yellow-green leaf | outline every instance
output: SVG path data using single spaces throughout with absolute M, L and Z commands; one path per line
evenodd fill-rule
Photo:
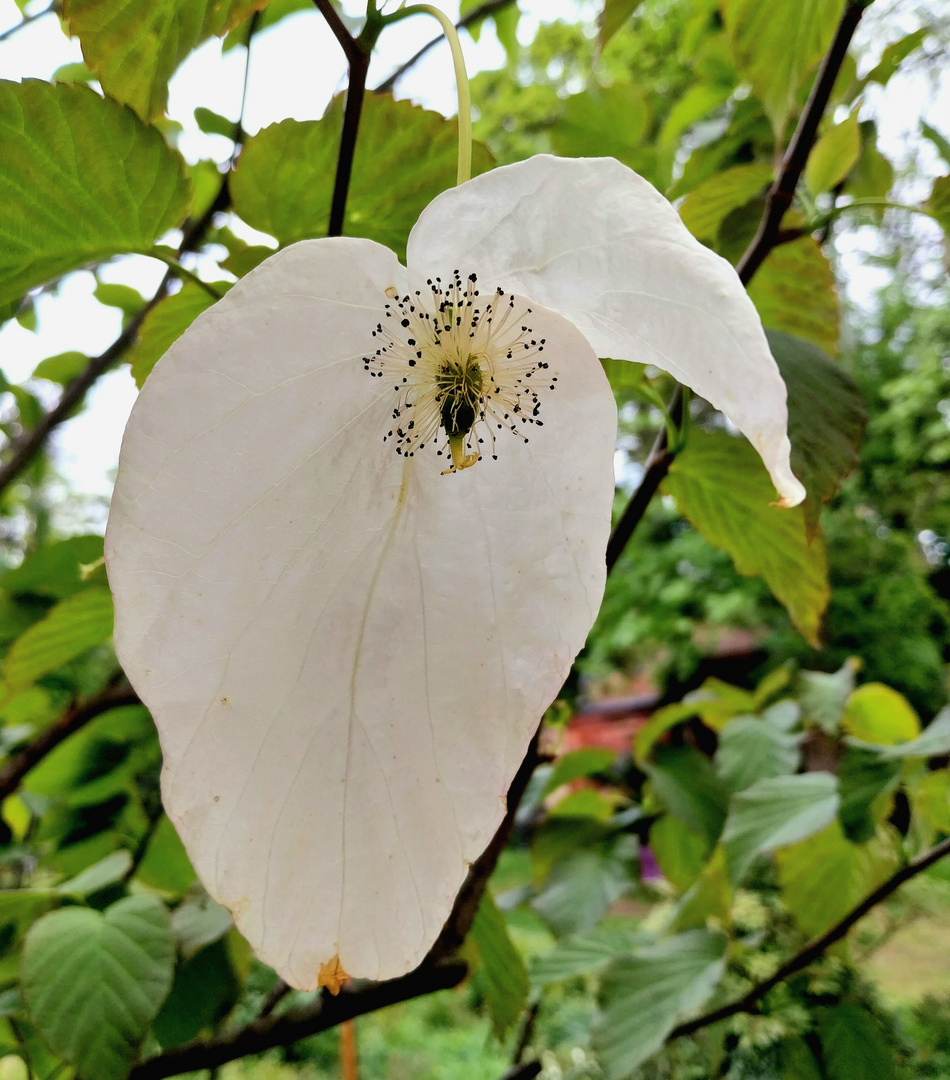
M 675 458 L 665 483 L 666 490 L 674 497 L 680 510 L 711 543 L 730 554 L 740 574 L 763 577 L 778 600 L 785 605 L 794 624 L 810 643 L 817 644 L 821 621 L 829 596 L 826 549 L 820 534 L 808 543 L 803 508 L 782 509 L 774 505 L 776 496 L 769 477 L 755 450 L 746 442 L 723 433 L 693 432 L 685 451 Z
M 195 318 L 214 303 L 214 299 L 209 292 L 189 281 L 176 293 L 165 298 L 151 310 L 144 320 L 136 342 L 127 357 L 136 385 L 140 388 L 159 359 L 192 323 Z M 221 292 L 229 287 L 227 282 L 219 282 L 216 286 Z
M 684 223 L 697 239 L 714 242 L 718 237 L 719 227 L 728 214 L 742 206 L 761 193 L 772 181 L 773 171 L 770 166 L 760 163 L 752 163 L 733 167 L 715 175 L 697 186 L 686 198 L 679 211 Z
M 817 194 L 832 189 L 847 177 L 857 161 L 861 150 L 861 134 L 858 123 L 857 110 L 842 122 L 828 130 L 816 143 L 809 156 L 805 172 L 806 181 L 812 193 Z
M 862 741 L 880 745 L 891 746 L 914 740 L 921 732 L 919 718 L 907 699 L 897 691 L 881 683 L 867 683 L 856 689 L 848 699 L 840 725 L 846 733 Z

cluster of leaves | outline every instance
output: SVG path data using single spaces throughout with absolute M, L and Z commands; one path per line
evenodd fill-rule
M 581 750 L 537 771 L 519 818 L 517 837 L 462 949 L 497 1034 L 509 1033 L 527 1003 L 541 1009 L 541 1031 L 560 1041 L 544 1017 L 580 997 L 581 1027 L 599 1007 L 590 1049 L 606 1075 L 813 1076 L 847 1080 L 854 1059 L 882 1078 L 898 1067 L 889 1024 L 842 955 L 770 989 L 752 1018 L 741 1012 L 711 1027 L 698 1042 L 663 1045 L 685 1015 L 740 998 L 950 827 L 950 717 L 942 713 L 925 730 L 902 695 L 875 681 L 856 688 L 849 664 L 833 675 L 782 669 L 752 692 L 716 682 L 654 716 L 623 763 L 607 751 Z M 927 716 L 942 704 L 949 631 L 945 512 L 947 316 L 889 294 L 880 318 L 885 334 L 837 357 L 843 333 L 832 262 L 818 229 L 855 212 L 877 225 L 895 176 L 862 105 L 928 38 L 920 29 L 891 43 L 865 76 L 846 58 L 781 244 L 766 259 L 750 287 L 788 387 L 794 464 L 811 495 L 802 509 L 780 511 L 758 457 L 699 402 L 643 532 L 618 569 L 589 649 L 587 672 L 599 675 L 664 649 L 684 677 L 698 658 L 697 623 L 772 629 L 772 655 L 808 656 L 825 640 L 824 665 L 858 652 L 872 677 L 899 686 Z M 160 750 L 151 720 L 124 684 L 109 645 L 113 619 L 98 536 L 51 538 L 47 457 L 37 453 L 28 470 L 3 478 L 5 574 L 0 578 L 2 853 L 0 857 L 0 1052 L 19 1056 L 37 1078 L 72 1070 L 84 1080 L 124 1080 L 138 1059 L 259 1014 L 276 977 L 253 959 L 226 912 L 205 896 L 159 801 Z M 1 430 L 15 450 L 43 423 L 50 390 L 64 389 L 65 416 L 82 400 L 89 376 L 121 358 L 140 387 L 165 350 L 222 291 L 282 245 L 326 234 L 344 104 L 337 98 L 320 121 L 283 120 L 247 138 L 239 121 L 197 108 L 200 129 L 230 139 L 228 159 L 184 160 L 165 112 L 168 79 L 194 48 L 216 34 L 236 49 L 308 6 L 296 0 L 132 1 L 107 19 L 105 0 L 69 0 L 61 14 L 87 59 L 50 82 L 0 83 L 0 317 L 35 326 L 34 299 L 72 271 L 138 252 L 171 264 L 174 271 L 153 298 L 100 281 L 94 299 L 123 312 L 123 347 L 103 361 L 73 350 L 44 359 L 24 386 L 2 380 Z M 842 0 L 761 5 L 751 0 L 607 0 L 599 26 L 544 23 L 528 45 L 518 44 L 516 4 L 491 15 L 509 61 L 472 81 L 478 117 L 475 171 L 542 152 L 615 155 L 680 202 L 683 219 L 698 238 L 735 264 L 757 229 L 779 158 L 845 5 Z M 384 93 L 364 100 L 343 230 L 403 250 L 419 210 L 455 179 L 455 123 Z M 663 416 L 670 385 L 652 371 L 606 360 L 631 460 L 640 460 Z M 926 207 L 946 228 L 949 176 L 936 180 Z M 201 252 L 204 284 L 180 265 Z M 929 578 L 917 534 L 937 553 Z M 242 223 L 274 241 L 247 243 Z

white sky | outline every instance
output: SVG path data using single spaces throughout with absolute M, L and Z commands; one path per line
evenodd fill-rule
M 245 127 L 249 133 L 284 118 L 311 119 L 321 117 L 332 94 L 342 87 L 346 68 L 340 50 L 317 11 L 298 13 L 256 37 L 252 49 Z M 120 332 L 120 313 L 100 305 L 90 296 L 95 283 L 90 272 L 78 272 L 65 279 L 57 297 L 42 296 L 38 304 L 39 330 L 33 334 L 12 321 L 0 331 L 0 366 L 11 380 L 23 381 L 42 358 L 74 348 L 95 356 Z M 75 491 L 108 495 L 122 431 L 136 392 L 126 368 L 103 378 L 90 396 L 85 412 L 61 428 L 55 440 L 60 470 Z M 193 108 L 201 104 L 233 119 L 239 114 L 246 51 L 238 48 L 223 56 L 216 38 L 198 49 L 177 72 L 170 85 L 169 115 L 186 128 L 179 146 L 186 157 L 227 159 L 231 143 L 219 137 L 202 135 L 193 120 Z M 936 94 L 926 81 L 898 76 L 869 105 L 879 117 L 884 152 L 905 161 L 910 143 L 919 144 L 917 125 L 921 115 L 950 135 L 950 78 L 944 78 Z M 0 44 L 0 78 L 49 77 L 60 65 L 82 59 L 78 42 L 64 37 L 55 18 L 45 17 Z M 447 47 L 442 43 L 400 82 L 396 92 L 449 115 L 456 111 L 454 77 Z M 371 68 L 370 86 L 375 84 L 437 32 L 435 20 L 418 17 L 401 22 L 383 35 Z M 153 260 L 132 256 L 100 269 L 102 280 L 126 282 L 150 296 L 160 281 L 165 267 Z M 576 0 L 522 0 L 521 37 L 532 36 L 540 19 L 577 16 Z M 470 73 L 500 66 L 505 55 L 489 26 L 476 44 L 463 34 L 463 44 Z M 885 40 L 894 40 L 912 28 L 893 4 L 888 6 Z M 847 272 L 854 278 L 866 245 L 856 234 L 844 254 Z M 21 18 L 13 0 L 0 0 L 0 31 L 18 23 Z M 442 0 L 445 13 L 457 18 L 458 0 Z M 52 401 L 56 389 L 40 382 L 37 387 Z M 346 9 L 358 14 L 362 5 L 348 0 Z M 864 291 L 875 288 L 876 279 L 865 277 Z M 36 0 L 30 11 L 45 6 L 46 0 Z M 930 173 L 940 171 L 933 154 Z M 926 196 L 926 184 L 914 197 Z

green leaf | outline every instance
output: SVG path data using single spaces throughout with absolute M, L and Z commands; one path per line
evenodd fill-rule
M 798 841 L 823 829 L 835 819 L 839 805 L 838 784 L 835 776 L 823 771 L 803 774 L 762 779 L 733 797 L 722 837 L 732 882 L 738 883 L 755 856 Z
M 113 625 L 113 611 L 111 594 L 107 589 L 95 587 L 87 589 L 59 603 L 42 619 L 31 627 L 12 644 L 3 665 L 3 679 L 10 689 L 25 687 L 77 656 L 106 641 L 111 637 Z
M 634 737 L 634 759 L 641 767 L 650 754 L 657 741 L 673 727 L 697 714 L 696 706 L 680 702 L 669 705 L 657 710 L 645 725 L 637 731 Z
M 557 759 L 543 790 L 542 798 L 564 785 L 577 779 L 599 773 L 610 767 L 616 759 L 616 755 L 612 750 L 594 747 L 587 747 L 565 754 Z
M 913 708 L 904 696 L 892 688 L 880 683 L 866 683 L 852 692 L 847 701 L 840 727 L 848 734 L 862 741 L 888 746 L 913 740 L 921 733 L 920 721 Z
M 908 792 L 915 815 L 920 817 L 930 827 L 950 834 L 950 770 L 945 768 L 923 774 L 908 784 Z
M 699 239 L 713 243 L 717 240 L 721 223 L 732 211 L 741 207 L 760 194 L 773 180 L 772 166 L 760 163 L 751 163 L 732 167 L 702 182 L 688 194 L 680 209 L 680 214 L 686 227 Z
M 798 696 L 805 722 L 810 723 L 831 736 L 838 732 L 846 703 L 854 688 L 856 674 L 860 667 L 860 662 L 850 657 L 838 671 L 833 673 L 817 672 L 801 672 L 799 676 Z
M 823 830 L 798 843 L 777 850 L 776 855 L 782 900 L 807 936 L 817 936 L 834 924 L 880 884 L 897 868 L 897 858 L 894 849 L 878 839 L 860 846 L 850 842 L 846 837 L 839 822 L 834 821 Z
M 145 304 L 145 299 L 139 291 L 130 286 L 118 283 L 98 282 L 94 292 L 95 298 L 103 305 L 117 308 L 126 316 L 135 316 Z
M 156 1016 L 172 984 L 174 952 L 167 910 L 155 897 L 131 896 L 119 901 L 102 912 L 77 907 L 58 910 L 40 919 L 27 935 L 22 962 L 22 989 L 30 1017 L 51 1047 L 75 1067 L 84 1080 L 125 1080 L 150 1024 Z
M 649 107 L 643 93 L 629 82 L 617 82 L 608 88 L 594 88 L 572 95 L 566 100 L 563 113 L 549 129 L 552 148 L 559 156 L 612 156 L 631 167 L 640 163 L 642 141 L 648 130 L 650 119 Z
M 107 96 L 132 107 L 146 122 L 159 116 L 165 111 L 168 81 L 178 66 L 199 43 L 214 35 L 220 36 L 266 5 L 267 0 L 128 0 L 118 6 L 113 0 L 64 0 L 63 12 L 70 36 L 79 37 L 86 63 L 95 73 Z
M 896 1080 L 897 1074 L 894 1049 L 875 1020 L 867 1010 L 852 1002 L 843 1002 L 831 1008 L 818 1010 L 817 1022 L 827 1080 Z
M 848 745 L 838 768 L 840 799 L 839 817 L 846 836 L 855 843 L 865 843 L 873 837 L 882 821 L 891 811 L 892 799 L 881 797 L 889 794 L 899 782 L 901 768 L 899 762 L 882 759 L 877 752 Z
M 238 999 L 242 988 L 231 961 L 225 941 L 219 941 L 203 949 L 176 969 L 172 989 L 152 1026 L 153 1034 L 163 1048 L 177 1046 L 196 1038 L 205 1030 L 212 1027 L 229 1013 Z
M 477 949 L 481 965 L 479 969 L 485 984 L 485 992 L 493 1029 L 498 1039 L 502 1040 L 520 1015 L 527 1002 L 529 986 L 528 973 L 523 960 L 511 940 L 503 916 L 487 890 L 482 897 L 471 930 L 471 937 Z
M 18 83 L 0 81 L 0 139 L 4 148 L 0 166 L 0 303 L 19 299 L 25 291 L 92 262 L 150 248 L 164 232 L 179 225 L 189 210 L 190 194 L 180 156 L 168 147 L 157 130 L 145 126 L 129 111 L 82 85 L 49 84 L 34 79 Z
M 136 873 L 136 880 L 149 887 L 168 894 L 182 895 L 195 880 L 196 876 L 180 839 L 168 817 L 162 817 Z
M 809 537 L 814 537 L 818 527 L 821 505 L 831 499 L 843 481 L 856 467 L 867 421 L 867 413 L 860 387 L 843 368 L 814 345 L 776 330 L 766 332 L 769 344 L 788 391 L 789 435 L 792 445 L 791 467 L 807 490 L 804 512 Z
M 707 927 L 713 918 L 721 925 L 730 923 L 733 892 L 729 877 L 724 848 L 718 846 L 689 889 L 679 900 L 671 929 L 678 932 L 693 929 L 701 929 Z
M 773 249 L 753 279 L 748 290 L 766 328 L 782 331 L 813 343 L 832 355 L 837 352 L 840 314 L 833 271 L 819 244 L 810 236 L 803 237 Z
M 136 342 L 127 356 L 136 385 L 140 388 L 160 358 L 202 312 L 212 306 L 214 299 L 206 290 L 195 284 L 188 282 L 176 293 L 163 299 L 148 314 L 144 320 Z M 218 283 L 218 289 L 226 288 L 228 283 Z
M 846 180 L 845 188 L 846 192 L 856 198 L 886 198 L 894 182 L 894 169 L 890 162 L 881 152 L 878 146 L 878 137 L 876 123 L 869 121 L 860 121 L 862 148 L 858 161 Z M 877 208 L 876 213 L 883 216 L 883 208 Z
M 950 237 L 950 175 L 935 178 L 933 183 L 931 193 L 927 201 L 925 208 L 938 222 Z
M 601 984 L 601 1013 L 593 1029 L 592 1042 L 608 1080 L 625 1080 L 633 1070 L 659 1049 L 680 1015 L 698 1009 L 714 990 L 724 972 L 726 941 L 723 936 L 702 930 L 694 930 L 641 950 L 633 956 L 618 958 L 608 966 Z
M 364 103 L 356 149 L 344 233 L 374 239 L 403 255 L 408 234 L 422 209 L 440 192 L 455 183 L 457 164 L 457 125 L 439 114 L 387 96 L 369 95 Z M 247 142 L 230 184 L 235 212 L 250 225 L 277 238 L 283 246 L 304 238 L 326 236 L 335 172 L 342 112 L 341 98 L 336 98 L 321 121 L 287 120 L 264 129 Z M 490 165 L 488 151 L 478 143 L 474 144 L 474 174 L 482 172 Z
M 583 932 L 594 926 L 606 913 L 609 907 L 627 891 L 631 883 L 626 866 L 607 851 L 577 851 L 561 859 L 553 868 L 543 891 L 532 900 L 531 906 L 549 924 L 556 934 L 561 935 Z
M 703 838 L 711 851 L 721 831 L 726 817 L 728 794 L 708 758 L 695 748 L 688 746 L 661 746 L 656 748 L 652 763 L 643 765 L 655 793 L 668 812 L 690 830 Z
M 787 609 L 794 624 L 810 644 L 817 644 L 820 624 L 829 596 L 826 549 L 820 534 L 809 545 L 802 508 L 784 509 L 774 506 L 775 492 L 766 471 L 754 449 L 746 442 L 723 433 L 708 433 L 694 429 L 685 450 L 673 460 L 664 489 L 673 496 L 681 513 L 715 546 L 729 553 L 740 574 L 761 576 Z
M 917 49 L 931 31 L 931 27 L 923 26 L 894 42 L 884 48 L 877 65 L 869 72 L 864 81 L 886 85 L 904 59 Z
M 765 108 L 777 137 L 781 138 L 789 118 L 795 109 L 798 91 L 807 76 L 823 57 L 832 39 L 844 5 L 844 0 L 776 0 L 765 5 L 758 0 L 720 0 L 726 30 L 735 63 L 743 77 L 748 80 Z
M 64 895 L 83 898 L 122 881 L 132 866 L 132 856 L 127 850 L 123 849 L 112 853 L 57 887 L 56 891 Z
M 714 677 L 708 677 L 698 689 L 689 693 L 685 700 L 695 711 L 705 725 L 718 733 L 734 716 L 756 712 L 758 708 L 757 695 L 737 686 L 732 685 Z
M 62 599 L 84 588 L 83 567 L 97 563 L 103 556 L 103 537 L 96 535 L 83 535 L 52 543 L 38 549 L 26 558 L 19 567 L 9 571 L 0 578 L 0 587 L 10 596 L 34 595 L 52 599 Z
M 921 120 L 920 127 L 922 135 L 932 143 L 947 165 L 950 166 L 950 141 L 937 130 L 925 121 Z
M 532 988 L 539 988 L 580 975 L 598 971 L 616 956 L 628 953 L 638 946 L 648 943 L 647 936 L 639 927 L 638 923 L 627 920 L 607 919 L 584 934 L 571 935 L 560 940 L 550 951 L 532 959 L 530 966 L 530 980 Z
M 31 378 L 45 379 L 63 386 L 67 385 L 83 372 L 89 363 L 89 357 L 84 353 L 76 351 L 68 351 L 43 359 L 36 367 L 32 373 Z
M 814 1055 L 805 1040 L 797 1035 L 782 1041 L 779 1046 L 780 1071 L 779 1080 L 824 1080 Z
M 950 755 L 950 707 L 945 707 L 915 740 L 890 746 L 875 746 L 852 739 L 848 740 L 851 745 L 861 748 L 873 750 L 883 759 L 896 760 Z
M 211 899 L 202 889 L 198 889 L 183 901 L 172 914 L 171 925 L 180 952 L 186 960 L 208 945 L 220 939 L 234 924 L 229 911 Z
M 610 40 L 636 11 L 642 0 L 604 0 L 604 5 L 601 13 L 598 18 L 599 40 L 600 49 L 603 49 Z
M 666 878 L 681 892 L 686 891 L 699 876 L 708 858 L 710 846 L 706 837 L 689 829 L 669 812 L 659 816 L 650 828 L 649 843 L 659 866 Z
M 715 761 L 720 777 L 732 792 L 745 790 L 758 779 L 795 773 L 799 762 L 798 740 L 796 736 L 785 733 L 756 717 L 737 717 L 729 722 L 720 733 Z
M 861 135 L 858 123 L 858 115 L 856 110 L 844 120 L 827 131 L 817 142 L 810 153 L 805 170 L 805 178 L 811 192 L 816 195 L 834 188 L 847 177 L 857 161 L 861 150 Z
M 233 141 L 237 126 L 237 122 L 221 115 L 203 106 L 199 106 L 194 109 L 195 120 L 200 130 L 207 134 L 215 134 L 220 135 Z

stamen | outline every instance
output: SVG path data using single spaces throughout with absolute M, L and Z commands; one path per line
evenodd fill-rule
M 515 297 L 498 288 L 487 300 L 480 297 L 475 273 L 464 280 L 457 269 L 450 284 L 444 286 L 439 277 L 427 281 L 429 295 L 422 290 L 401 298 L 394 289 L 387 290 L 386 323 L 378 323 L 372 335 L 382 342 L 372 355 L 363 358 L 364 369 L 373 377 L 389 379 L 397 396 L 392 415 L 394 424 L 383 439 L 395 441 L 396 453 L 409 457 L 432 441 L 437 443 L 436 454 L 451 456 L 450 473 L 470 467 L 478 461 L 487 438 L 492 458 L 496 459 L 495 431 L 507 430 L 527 443 L 529 423 L 541 426 L 539 388 L 528 381 L 538 371 L 551 391 L 558 379 L 548 374 L 549 364 L 541 359 L 546 339 L 535 337 L 530 327 L 531 308 L 517 306 Z M 407 424 L 402 422 L 410 409 L 412 418 Z

